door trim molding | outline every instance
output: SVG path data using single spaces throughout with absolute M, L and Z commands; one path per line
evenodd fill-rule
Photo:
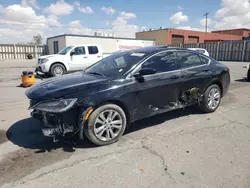
M 163 50 L 165 51 L 158 52 L 150 56 L 144 60 L 139 64 L 127 75 L 125 79 L 127 79 L 132 78 L 134 73 L 138 71 L 141 67 L 141 65 L 147 61 L 149 59 L 161 53 L 168 52 L 172 52 L 172 51 L 176 52 L 180 52 L 182 51 L 187 52 L 184 50 L 179 50 L 173 49 L 175 50 L 171 50 L 167 49 L 169 50 Z M 181 71 L 193 69 L 201 67 L 207 66 L 211 64 L 211 59 L 199 54 L 193 53 L 195 52 L 189 52 L 195 54 L 199 56 L 203 56 L 205 58 L 209 60 L 210 61 L 206 64 L 192 67 L 186 68 L 181 68 L 177 70 L 172 71 L 162 72 L 154 74 L 155 75 L 170 73 Z M 152 75 L 148 75 L 144 77 L 150 76 Z

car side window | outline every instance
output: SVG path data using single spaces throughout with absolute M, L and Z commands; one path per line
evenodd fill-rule
M 160 53 L 156 55 L 155 55 L 149 59 L 144 63 L 142 64 L 141 68 L 151 68 L 155 69 L 157 73 L 161 72 L 165 72 L 177 70 L 178 69 L 176 56 L 176 52 L 172 52 L 172 51 L 170 52 L 166 52 Z
M 90 55 L 97 54 L 98 54 L 98 50 L 97 46 L 88 46 L 88 50 Z
M 182 68 L 189 68 L 198 66 L 203 65 L 204 65 L 204 63 L 197 54 L 189 52 L 177 52 L 178 59 L 180 63 Z
M 85 49 L 85 47 L 76 47 L 75 49 L 74 47 L 73 53 L 74 51 L 74 55 L 85 55 L 86 54 Z

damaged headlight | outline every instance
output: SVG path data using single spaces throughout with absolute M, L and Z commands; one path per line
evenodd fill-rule
M 76 98 L 72 99 L 63 99 L 51 101 L 38 103 L 38 104 L 31 108 L 41 111 L 50 112 L 59 113 L 64 112 L 68 110 L 74 106 L 77 100 Z

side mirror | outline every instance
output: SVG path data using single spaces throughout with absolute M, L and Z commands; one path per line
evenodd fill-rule
M 70 56 L 72 56 L 76 54 L 74 53 L 76 52 L 72 51 L 70 52 Z
M 135 73 L 134 76 L 137 77 L 138 76 L 151 75 L 156 73 L 156 70 L 152 68 L 142 68 L 138 71 L 140 72 Z

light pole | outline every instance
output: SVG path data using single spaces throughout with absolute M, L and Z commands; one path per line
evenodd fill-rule
M 208 11 L 206 14 L 203 15 L 206 16 L 206 21 L 205 32 L 207 32 L 208 26 L 208 13 L 209 15 Z

